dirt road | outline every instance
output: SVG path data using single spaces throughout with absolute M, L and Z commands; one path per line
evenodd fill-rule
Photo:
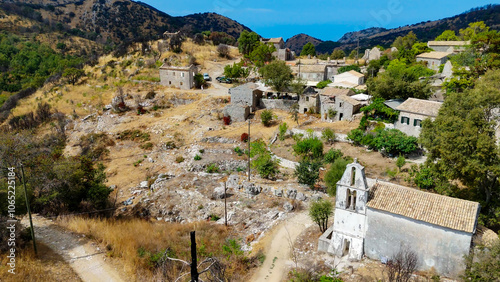
M 57 226 L 51 221 L 39 216 L 34 215 L 33 220 L 34 228 L 37 242 L 41 242 L 63 257 L 84 282 L 97 282 L 104 281 L 111 282 L 115 281 L 118 282 L 124 281 L 119 275 L 117 270 L 108 264 L 105 260 L 105 251 L 93 246 L 91 241 L 83 237 L 76 235 Z M 29 227 L 29 222 L 27 218 L 22 219 L 22 224 Z
M 266 258 L 262 266 L 257 271 L 252 278 L 251 281 L 256 281 L 281 282 L 286 276 L 286 272 L 287 266 L 294 264 L 292 257 L 293 257 L 290 246 L 305 229 L 313 224 L 313 223 L 305 210 L 286 220 L 279 225 L 264 238 L 265 242 L 263 249 Z

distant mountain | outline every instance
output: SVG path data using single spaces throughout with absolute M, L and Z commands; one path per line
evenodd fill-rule
M 157 38 L 166 31 L 175 32 L 181 29 L 191 34 L 207 30 L 226 32 L 237 39 L 243 30 L 251 30 L 247 27 L 226 17 L 213 13 L 196 14 L 179 17 L 174 17 L 162 12 L 147 4 L 128 0 L 9 0 L 2 0 L 0 4 L 0 8 L 25 16 L 29 14 L 41 21 L 59 25 L 63 28 L 78 29 L 87 33 L 92 33 L 97 40 L 103 43 L 109 40 L 119 43 L 123 41 L 135 41 L 139 39 L 148 39 Z
M 303 33 L 294 36 L 286 40 L 285 45 L 286 48 L 288 48 L 298 54 L 302 51 L 303 46 L 309 42 L 311 42 L 315 47 L 324 41 L 321 40 L 313 37 Z
M 459 30 L 467 27 L 469 23 L 480 21 L 484 21 L 489 27 L 496 30 L 500 30 L 500 5 L 488 5 L 486 6 L 472 9 L 459 15 L 439 20 L 423 22 L 392 29 L 376 28 L 371 28 L 356 32 L 351 32 L 347 33 L 338 41 L 342 43 L 341 48 L 349 50 L 356 49 L 358 37 L 361 50 L 379 45 L 389 47 L 398 36 L 404 36 L 412 31 L 416 34 L 418 39 L 423 42 L 433 40 L 445 30 L 453 30 L 458 34 Z

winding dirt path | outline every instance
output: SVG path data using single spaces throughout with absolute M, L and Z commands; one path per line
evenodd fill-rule
M 265 257 L 265 260 L 263 264 L 252 277 L 251 281 L 256 281 L 260 282 L 264 281 L 273 282 L 281 282 L 286 276 L 286 267 L 294 264 L 292 250 L 293 243 L 304 230 L 313 224 L 306 211 L 302 211 L 278 225 L 264 239 L 264 244 L 263 248 Z
M 117 270 L 115 269 L 106 262 L 105 251 L 100 249 L 92 244 L 92 242 L 84 237 L 80 237 L 71 232 L 67 231 L 56 225 L 51 221 L 40 216 L 34 215 L 33 220 L 36 241 L 43 243 L 57 253 L 62 256 L 84 282 L 98 282 L 102 281 L 113 282 L 120 282 L 124 281 L 120 276 Z M 29 221 L 26 216 L 22 221 L 23 225 L 29 226 Z

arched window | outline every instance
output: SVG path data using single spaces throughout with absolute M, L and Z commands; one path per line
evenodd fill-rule
M 351 195 L 352 199 L 351 201 L 352 205 L 351 204 L 351 209 L 355 210 L 356 208 L 357 192 L 355 191 L 353 191 Z
M 356 169 L 357 168 L 353 167 L 351 169 L 351 177 L 350 186 L 354 186 L 355 183 Z
M 351 201 L 351 196 L 350 189 L 346 189 L 346 209 L 349 209 Z

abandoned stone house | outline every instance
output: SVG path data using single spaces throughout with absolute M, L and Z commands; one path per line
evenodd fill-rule
M 350 89 L 330 87 L 326 87 L 320 94 L 320 107 L 321 119 L 325 121 L 336 121 L 338 111 L 336 105 L 336 97 L 341 96 L 351 96 L 356 95 L 354 91 Z
M 378 47 L 374 47 L 371 49 L 366 49 L 365 52 L 364 56 L 361 58 L 367 62 L 371 61 L 372 60 L 379 60 L 381 56 L 382 52 L 381 51 Z
M 321 108 L 321 106 L 320 95 L 313 87 L 309 86 L 304 90 L 304 92 L 299 98 L 299 113 L 318 113 Z
M 411 136 L 418 137 L 420 133 L 422 125 L 422 121 L 427 118 L 434 119 L 438 114 L 440 108 L 443 102 L 432 101 L 413 98 L 410 98 L 405 101 L 396 107 L 395 109 L 400 112 L 398 119 L 394 124 L 394 128 L 398 129 L 406 134 Z
M 427 46 L 435 51 L 439 52 L 443 52 L 456 53 L 465 51 L 467 45 L 470 45 L 470 41 L 428 41 L 428 42 Z
M 363 167 L 356 160 L 347 166 L 341 179 L 337 184 L 334 224 L 320 238 L 318 244 L 318 250 L 337 256 L 347 256 L 349 260 L 355 261 L 362 259 L 363 255 L 371 259 L 386 261 L 403 248 L 407 247 L 416 254 L 418 261 L 417 268 L 424 271 L 434 269 L 438 274 L 448 277 L 457 277 L 465 268 L 463 256 L 469 254 L 476 227 L 480 207 L 478 203 L 431 193 L 386 182 L 374 180 L 367 180 Z
M 282 37 L 277 37 L 279 38 L 261 38 L 260 41 L 261 42 L 265 44 L 270 43 L 276 48 L 276 50 L 272 55 L 276 57 L 279 60 L 287 61 L 295 59 L 294 58 L 294 54 L 289 48 L 285 48 L 285 43 Z
M 317 82 L 323 81 L 327 79 L 327 66 L 323 64 L 313 64 L 309 65 L 301 64 L 300 63 L 291 67 L 292 71 L 292 72 L 296 77 L 300 78 L 309 82 L 313 82 L 313 85 L 317 84 Z
M 420 54 L 416 56 L 416 61 L 419 62 L 426 62 L 428 68 L 434 70 L 438 70 L 440 65 L 445 64 L 449 57 L 449 56 L 454 53 L 448 52 L 439 52 L 434 51 L 426 53 Z
M 197 72 L 196 66 L 192 65 L 186 67 L 180 66 L 171 66 L 164 64 L 159 68 L 160 78 L 160 84 L 166 86 L 173 87 L 185 90 L 188 90 L 194 87 L 194 77 Z

